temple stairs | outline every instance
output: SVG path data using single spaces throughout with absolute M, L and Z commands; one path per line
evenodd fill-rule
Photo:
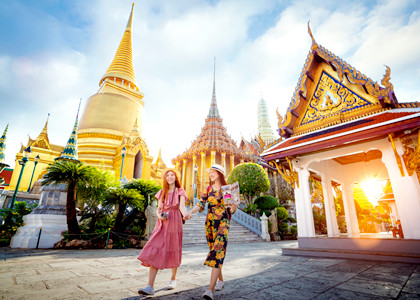
M 190 220 L 186 221 L 183 227 L 183 245 L 202 245 L 207 244 L 205 233 L 205 225 L 206 215 L 201 213 L 195 213 Z M 261 237 L 234 221 L 231 219 L 230 226 L 228 243 L 260 242 L 264 241 Z

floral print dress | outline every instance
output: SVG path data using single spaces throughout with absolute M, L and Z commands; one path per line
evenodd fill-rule
M 208 211 L 205 226 L 206 232 L 206 236 L 210 251 L 204 264 L 210 267 L 219 268 L 221 269 L 225 258 L 230 226 L 227 208 L 225 206 L 222 193 L 220 190 L 215 190 L 211 187 L 208 187 L 203 193 L 198 205 L 204 210 L 205 203 L 208 203 Z

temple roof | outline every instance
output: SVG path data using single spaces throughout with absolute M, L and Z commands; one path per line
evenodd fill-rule
M 386 72 L 381 82 L 382 86 L 366 76 L 336 55 L 316 43 L 308 23 L 308 31 L 312 41 L 312 45 L 285 116 L 284 119 L 279 115 L 279 132 L 282 137 L 288 137 L 341 123 L 385 110 L 385 109 L 397 107 L 398 102 L 395 96 L 393 86 L 390 81 L 390 68 L 386 66 Z
M 48 122 L 50 114 L 49 113 L 45 124 L 41 132 L 35 140 L 31 140 L 29 146 L 34 147 L 42 148 L 46 149 L 51 150 L 50 142 L 49 142 L 47 126 L 48 126 Z
M 203 153 L 207 153 L 214 151 L 221 153 L 225 153 L 228 155 L 234 155 L 240 158 L 252 160 L 250 156 L 240 149 L 228 134 L 226 129 L 224 126 L 217 107 L 215 85 L 215 79 L 214 77 L 213 88 L 213 93 L 208 116 L 206 117 L 204 126 L 201 131 L 200 135 L 193 141 L 189 149 L 176 157 L 172 162 L 190 158 L 194 155 L 199 156 Z
M 105 74 L 102 78 L 99 85 L 101 86 L 103 82 L 107 77 L 111 79 L 116 78 L 124 80 L 130 82 L 133 87 L 138 91 L 133 64 L 132 45 L 132 24 L 133 18 L 134 2 L 132 8 L 125 32 L 119 46 L 114 58 L 110 66 Z
M 420 103 L 415 107 L 406 108 L 398 104 L 399 108 L 386 110 L 378 113 L 353 120 L 345 123 L 335 125 L 304 134 L 291 137 L 281 141 L 275 145 L 266 150 L 262 155 L 266 161 L 270 160 L 283 158 L 321 150 L 349 143 L 353 143 L 368 139 L 382 137 L 397 131 L 403 131 L 420 125 Z

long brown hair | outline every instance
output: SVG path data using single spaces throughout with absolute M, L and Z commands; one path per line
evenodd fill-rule
M 221 182 L 222 187 L 223 185 L 227 185 L 227 184 L 224 174 L 216 170 L 213 170 L 219 173 L 219 178 Z M 210 185 L 213 185 L 214 183 L 215 182 L 211 181 L 210 177 L 209 179 Z
M 169 186 L 166 179 L 166 175 L 170 172 L 173 172 L 175 176 L 175 186 L 176 188 L 180 188 L 181 186 L 178 176 L 177 171 L 174 169 L 168 168 L 170 169 L 166 169 L 162 174 L 162 180 L 163 184 L 162 193 L 160 199 L 160 201 L 164 202 L 169 189 Z

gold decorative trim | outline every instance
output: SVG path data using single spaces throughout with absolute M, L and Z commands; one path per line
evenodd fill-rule
M 401 159 L 396 149 L 395 144 L 393 138 L 393 134 L 391 133 L 392 134 L 388 134 L 390 140 L 394 153 L 399 169 L 402 177 L 406 176 L 402 165 Z
M 271 161 L 270 160 L 270 165 L 275 166 L 277 170 L 279 173 L 288 184 L 294 188 L 295 188 L 295 183 L 298 189 L 299 187 L 299 179 L 297 171 L 294 170 L 289 157 L 286 157 L 287 160 L 289 164 L 290 169 L 286 169 L 284 165 L 282 163 L 278 164 L 275 160 Z
M 111 139 L 120 141 L 124 138 L 121 136 L 115 135 L 103 133 L 99 133 L 91 132 L 89 133 L 82 133 L 78 134 L 78 139 L 91 138 L 100 138 Z
M 403 139 L 402 138 L 402 142 L 404 149 L 403 159 L 405 164 L 408 175 L 408 176 L 412 176 L 415 171 L 419 177 L 419 183 L 420 181 L 420 129 L 417 134 L 417 144 L 416 146 L 414 142 L 410 137 Z

